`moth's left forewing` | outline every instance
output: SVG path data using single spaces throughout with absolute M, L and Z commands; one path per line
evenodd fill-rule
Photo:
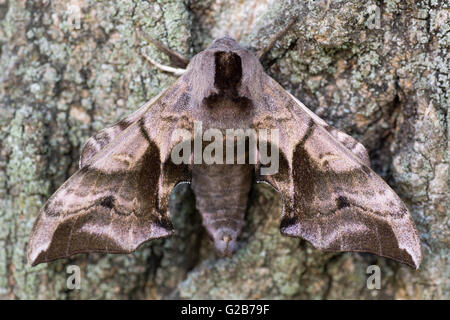
M 335 137 L 341 135 L 337 130 L 332 132 L 309 111 L 305 111 L 290 95 L 271 79 L 266 82 L 265 92 L 272 97 L 267 97 L 268 104 L 277 104 L 279 111 L 274 114 L 285 114 L 287 110 L 291 115 L 282 117 L 272 116 L 272 121 L 279 122 L 277 126 L 280 131 L 279 143 L 280 157 L 280 172 L 272 176 L 260 177 L 280 191 L 284 204 L 284 211 L 281 224 L 281 232 L 286 235 L 305 238 L 317 248 L 333 251 L 356 251 L 369 252 L 394 259 L 417 268 L 421 260 L 420 240 L 413 221 L 405 205 L 390 187 L 367 165 L 367 161 L 351 151 Z
M 145 138 L 141 132 L 140 125 L 136 122 L 98 154 L 86 165 L 65 182 L 43 207 L 33 229 L 28 248 L 28 258 L 32 265 L 84 252 L 129 253 L 146 241 L 171 235 L 173 230 L 167 211 L 167 205 L 158 201 L 160 197 L 159 183 L 161 170 L 159 148 L 154 142 Z
M 149 112 L 138 111 L 139 115 L 131 124 L 123 127 L 99 150 L 93 149 L 80 169 L 71 177 L 54 193 L 41 210 L 32 231 L 28 247 L 28 260 L 32 265 L 70 256 L 77 253 L 94 252 L 119 253 L 130 253 L 148 240 L 170 236 L 174 232 L 168 210 L 169 197 L 173 186 L 180 181 L 189 180 L 188 166 L 175 166 L 169 161 L 170 149 L 168 138 L 175 127 L 161 120 L 164 109 L 173 107 L 158 100 Z M 170 89 L 173 95 L 182 91 L 178 84 L 174 84 Z
M 166 89 L 156 96 L 144 104 L 134 112 L 130 114 L 130 115 L 111 126 L 101 130 L 87 140 L 85 144 L 82 149 L 79 162 L 79 167 L 82 168 L 88 161 L 129 127 L 135 122 L 142 118 L 146 112 L 149 112 L 149 109 L 160 100 L 161 96 L 168 90 Z

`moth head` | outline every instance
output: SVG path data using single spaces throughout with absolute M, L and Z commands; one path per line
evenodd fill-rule
M 250 51 L 240 46 L 238 42 L 228 36 L 224 36 L 216 40 L 205 50 L 196 55 L 191 61 L 187 72 L 184 77 L 191 87 L 196 98 L 201 102 L 209 98 L 221 96 L 225 96 L 234 99 L 243 98 L 254 101 L 258 101 L 262 91 L 263 69 L 257 57 Z
M 210 44 L 206 50 L 231 51 L 236 51 L 245 50 L 238 42 L 226 34 L 225 36 L 216 39 Z

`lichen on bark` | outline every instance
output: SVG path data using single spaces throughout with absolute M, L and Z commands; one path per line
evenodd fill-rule
M 224 1 L 220 0 L 102 1 L 86 0 L 56 1 L 3 1 L 0 7 L 0 297 L 13 299 L 186 298 L 255 298 L 324 299 L 355 298 L 359 299 L 404 298 L 449 299 L 448 167 L 448 86 L 449 8 L 445 1 L 284 1 L 268 0 Z M 131 255 L 82 255 L 32 268 L 26 265 L 26 246 L 34 219 L 45 200 L 76 170 L 81 146 L 94 132 L 124 117 L 173 82 L 174 76 L 155 70 L 139 53 L 143 50 L 162 63 L 171 63 L 168 57 L 135 35 L 136 27 L 190 58 L 217 37 L 228 33 L 249 48 L 258 49 L 294 15 L 299 20 L 269 54 L 264 65 L 269 74 L 330 124 L 354 136 L 368 148 L 374 169 L 391 185 L 409 207 L 421 234 L 424 259 L 420 269 L 415 271 L 387 259 L 356 253 L 332 254 L 318 251 L 304 241 L 282 237 L 278 230 L 282 204 L 277 194 L 267 186 L 254 186 L 239 251 L 230 260 L 218 259 L 202 227 L 189 186 L 179 186 L 172 194 L 171 211 L 177 233 L 173 238 L 149 242 Z M 67 290 L 66 265 L 79 264 L 82 274 L 82 290 Z M 366 289 L 367 265 L 379 264 L 382 274 L 381 290 Z

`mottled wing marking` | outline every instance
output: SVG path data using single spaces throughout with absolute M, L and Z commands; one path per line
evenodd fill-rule
M 123 119 L 114 125 L 110 127 L 104 129 L 100 131 L 93 136 L 89 138 L 82 149 L 79 164 L 80 169 L 96 154 L 101 150 L 109 143 L 113 140 L 122 132 L 126 129 L 132 124 L 143 116 L 148 110 L 166 91 L 166 89 L 149 101 L 144 104 L 137 110 L 127 117 Z
M 152 239 L 170 236 L 174 231 L 169 215 L 168 206 L 171 191 L 179 181 L 189 181 L 191 175 L 189 167 L 185 165 L 174 165 L 170 160 L 170 154 L 174 144 L 171 140 L 172 131 L 193 122 L 189 117 L 180 122 L 175 118 L 169 124 L 161 118 L 164 113 L 176 114 L 175 109 L 179 107 L 176 103 L 179 96 L 184 92 L 185 80 L 181 77 L 177 82 L 131 115 L 114 126 L 101 131 L 87 142 L 81 156 L 80 169 L 57 190 L 42 208 L 33 228 L 28 247 L 28 260 L 33 265 L 86 252 L 127 253 L 134 251 L 143 243 Z M 187 109 L 184 115 L 192 113 Z
M 292 116 L 290 121 L 284 121 L 280 127 L 280 172 L 274 176 L 259 177 L 268 182 L 280 191 L 284 204 L 284 211 L 280 228 L 282 233 L 289 236 L 302 237 L 318 248 L 333 251 L 358 251 L 369 252 L 394 259 L 417 268 L 421 260 L 420 240 L 413 221 L 406 207 L 393 191 L 367 164 L 352 148 L 353 152 L 346 148 L 348 144 L 336 139 L 341 135 L 336 129 L 330 130 L 304 108 L 295 108 L 298 103 L 271 78 L 264 91 L 271 96 L 267 101 L 291 111 Z
M 315 123 L 323 127 L 337 140 L 341 143 L 348 149 L 361 159 L 365 165 L 370 166 L 370 159 L 367 151 L 363 145 L 355 139 L 349 135 L 344 133 L 329 125 L 322 119 L 310 110 L 302 103 L 292 95 L 288 92 L 287 92 L 300 108 L 303 111 L 311 117 Z
M 174 182 L 168 183 L 166 188 L 159 188 L 165 175 L 161 171 L 160 151 L 156 143 L 143 133 L 142 123 L 135 122 L 76 173 L 50 198 L 41 211 L 32 231 L 28 251 L 28 258 L 32 265 L 85 252 L 127 253 L 133 251 L 141 244 L 151 239 L 165 237 L 173 234 L 173 228 L 167 211 L 169 195 Z

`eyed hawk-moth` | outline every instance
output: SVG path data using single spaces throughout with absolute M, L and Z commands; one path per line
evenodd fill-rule
M 132 114 L 115 125 L 99 132 L 88 140 L 81 153 L 79 169 L 52 195 L 41 210 L 33 228 L 28 247 L 28 259 L 32 265 L 87 252 L 130 253 L 148 240 L 171 236 L 174 232 L 168 210 L 169 196 L 174 186 L 181 182 L 190 182 L 203 223 L 221 256 L 230 256 L 235 252 L 243 224 L 250 188 L 254 181 L 268 183 L 280 193 L 283 203 L 280 230 L 283 235 L 303 238 L 317 248 L 329 251 L 354 251 L 367 252 L 393 259 L 415 268 L 419 266 L 421 259 L 421 247 L 418 233 L 406 206 L 395 193 L 371 168 L 368 154 L 364 146 L 348 135 L 330 126 L 306 107 L 265 73 L 259 59 L 228 36 L 215 41 L 191 60 L 185 73 L 167 89 Z M 229 128 L 254 129 L 278 129 L 279 141 L 269 141 L 279 153 L 279 171 L 271 175 L 262 175 L 260 160 L 255 164 L 217 164 L 173 163 L 171 153 L 178 142 L 171 138 L 176 129 L 193 130 L 195 122 L 202 122 L 203 129 L 216 128 L 223 130 Z

